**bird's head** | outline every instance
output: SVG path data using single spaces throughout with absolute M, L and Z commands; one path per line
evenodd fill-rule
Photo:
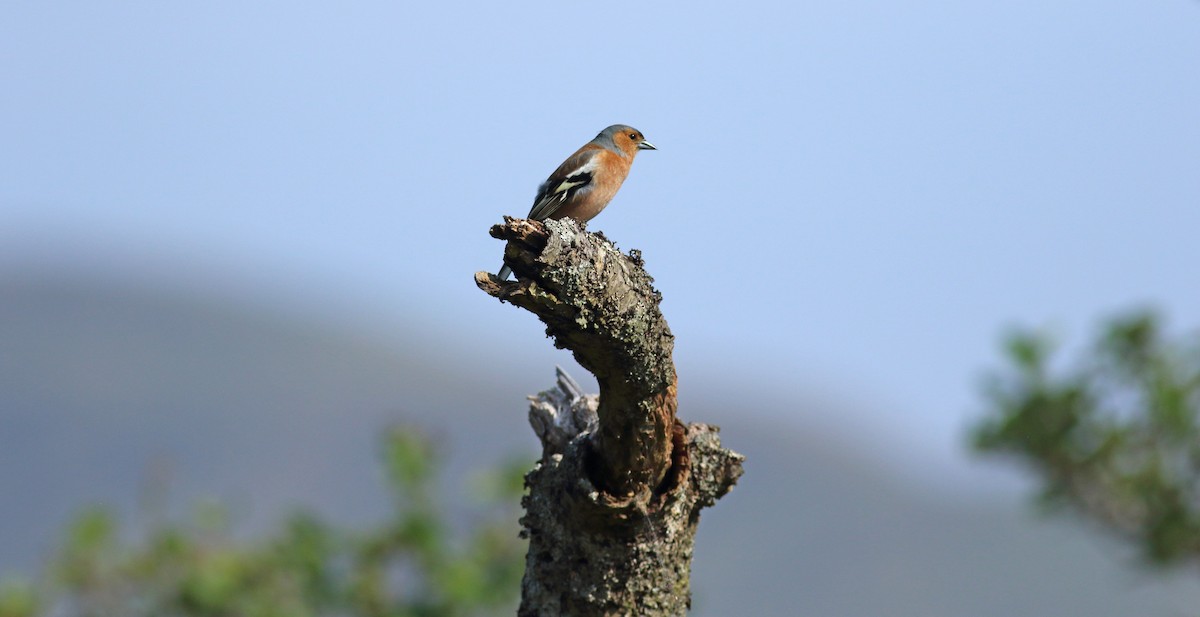
M 655 146 L 646 140 L 643 134 L 638 130 L 626 125 L 614 125 L 607 128 L 597 136 L 596 141 L 609 141 L 616 149 L 629 156 L 635 155 L 638 150 L 657 150 Z

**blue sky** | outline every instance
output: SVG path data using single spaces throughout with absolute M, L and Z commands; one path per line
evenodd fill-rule
M 784 422 L 830 424 L 895 440 L 923 470 L 962 462 L 961 431 L 978 408 L 977 377 L 995 361 L 999 333 L 1014 322 L 1056 327 L 1065 337 L 1084 337 L 1098 318 L 1129 306 L 1155 305 L 1181 330 L 1200 324 L 1200 241 L 1200 2 L 1125 2 L 547 3 L 516 5 L 453 3 L 202 3 L 9 3 L 0 12 L 0 274 L 50 266 L 115 273 L 165 287 L 196 290 L 339 324 L 384 338 L 392 328 L 417 329 L 456 341 L 486 360 L 516 355 L 535 389 L 546 385 L 549 365 L 568 362 L 528 314 L 497 305 L 472 286 L 472 273 L 498 267 L 502 247 L 485 232 L 502 214 L 525 215 L 537 184 L 568 154 L 612 122 L 634 124 L 661 150 L 640 155 L 620 195 L 592 225 L 625 249 L 640 248 L 666 299 L 663 308 L 675 333 L 683 401 L 719 382 L 730 392 L 755 389 L 784 401 L 838 400 L 854 412 L 830 418 L 817 405 L 793 405 Z

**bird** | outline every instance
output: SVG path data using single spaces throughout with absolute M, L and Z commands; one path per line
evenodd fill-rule
M 540 221 L 551 219 L 571 218 L 582 225 L 596 216 L 609 204 L 628 175 L 634 158 L 640 150 L 658 150 L 655 146 L 646 140 L 642 132 L 628 125 L 616 124 L 604 129 L 594 138 L 566 159 L 539 187 L 532 207 L 527 218 Z M 511 269 L 504 264 L 497 276 L 501 281 L 508 279 Z

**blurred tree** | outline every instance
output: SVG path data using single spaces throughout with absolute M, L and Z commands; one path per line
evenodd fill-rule
M 979 451 L 1014 455 L 1032 467 L 1041 478 L 1043 504 L 1070 507 L 1135 543 L 1149 562 L 1162 565 L 1200 561 L 1200 430 L 1196 419 L 1200 408 L 1200 339 L 1168 340 L 1163 334 L 1159 318 L 1151 312 L 1139 312 L 1115 319 L 1106 325 L 1097 341 L 1070 366 L 1052 367 L 1053 346 L 1045 335 L 1027 331 L 1013 333 L 1007 340 L 1008 367 L 989 376 L 985 389 L 990 411 L 974 430 L 974 444 Z
M 438 464 L 431 442 L 412 429 L 393 428 L 385 435 L 384 460 L 396 511 L 388 520 L 366 530 L 341 530 L 309 514 L 297 514 L 263 540 L 237 541 L 222 507 L 199 507 L 193 522 L 162 524 L 131 543 L 120 540 L 118 520 L 106 509 L 89 509 L 76 518 L 40 580 L 0 582 L 0 617 L 28 617 L 40 615 L 193 617 L 206 616 L 256 617 L 289 616 L 445 617 L 510 614 L 515 610 L 525 548 L 515 529 L 517 495 L 521 494 L 525 461 L 492 472 L 484 483 L 493 490 L 484 497 L 489 506 L 503 510 L 494 521 L 478 525 L 466 542 L 453 541 L 444 512 L 432 495 Z

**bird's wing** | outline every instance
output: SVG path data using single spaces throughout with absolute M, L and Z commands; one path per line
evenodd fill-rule
M 544 220 L 549 218 L 565 203 L 577 193 L 591 185 L 599 161 L 598 150 L 585 146 L 562 163 L 559 167 L 546 181 L 541 184 L 528 218 L 536 220 Z

